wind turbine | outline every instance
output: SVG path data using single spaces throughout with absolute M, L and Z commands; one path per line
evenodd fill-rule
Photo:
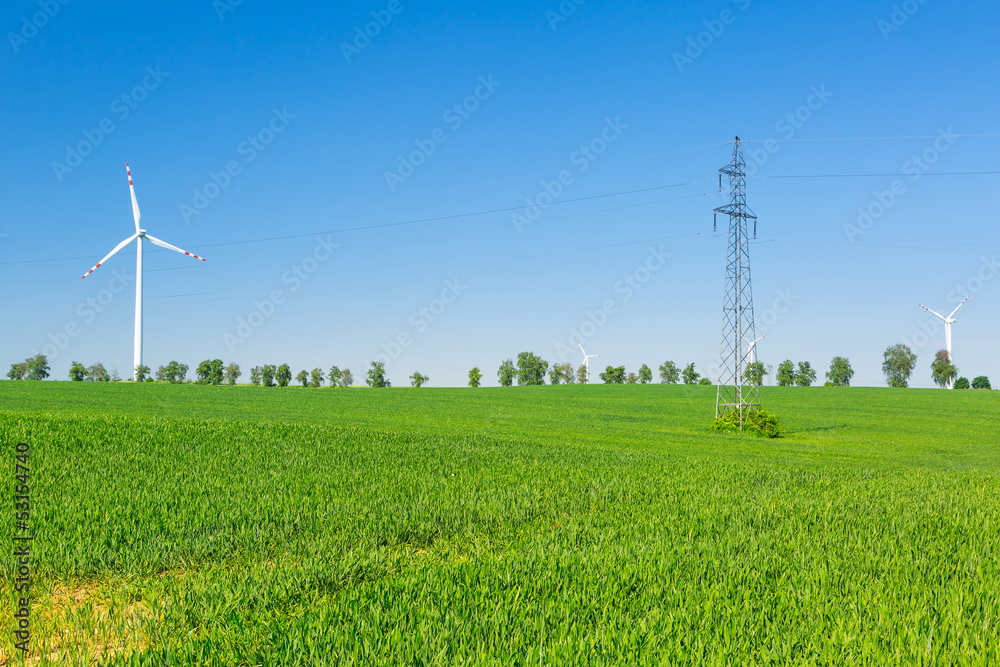
M 756 360 L 755 353 L 755 347 L 756 343 L 763 339 L 767 337 L 767 332 L 764 335 L 752 341 L 743 336 L 744 340 L 748 343 L 748 349 L 749 363 L 753 364 Z
M 952 361 L 952 342 L 951 325 L 956 322 L 954 315 L 971 296 L 969 295 L 946 317 L 945 317 L 921 304 L 920 306 L 940 319 L 945 323 L 946 349 L 949 361 Z M 949 381 L 948 386 L 950 390 L 953 386 L 953 381 Z
M 588 384 L 590 380 L 589 363 L 589 359 L 603 356 L 605 354 L 587 355 L 581 344 L 579 340 L 575 338 L 575 340 L 580 348 L 584 356 L 584 364 L 586 371 L 587 379 Z
M 80 279 L 84 279 L 113 256 L 134 240 L 137 242 L 136 286 L 134 348 L 133 380 L 137 380 L 137 369 L 142 363 L 142 242 L 144 238 L 156 245 L 205 261 L 207 260 L 149 235 L 140 226 L 140 213 L 135 194 L 130 169 L 126 163 L 136 233 L 120 243 L 106 256 L 85 274 Z

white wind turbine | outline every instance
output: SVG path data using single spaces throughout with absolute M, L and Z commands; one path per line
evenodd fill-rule
M 590 378 L 589 363 L 589 359 L 604 356 L 604 354 L 587 355 L 581 344 L 579 340 L 575 338 L 575 340 L 580 348 L 584 356 L 584 364 L 586 371 L 587 381 L 589 384 Z
M 80 278 L 83 279 L 134 240 L 137 242 L 136 289 L 134 343 L 133 379 L 137 380 L 137 369 L 142 363 L 142 239 L 147 239 L 153 244 L 205 261 L 205 259 L 194 254 L 183 250 L 147 234 L 145 230 L 140 228 L 140 213 L 135 194 L 131 175 L 128 163 L 126 163 L 136 233 L 120 243 L 106 256 L 85 274 Z
M 952 324 L 956 322 L 954 315 L 971 296 L 969 295 L 946 317 L 928 308 L 921 303 L 920 306 L 943 321 L 945 325 L 946 349 L 949 361 L 952 361 L 952 337 L 951 328 Z M 949 381 L 948 386 L 949 389 L 953 387 L 953 381 Z
M 764 335 L 752 341 L 743 336 L 744 340 L 748 343 L 748 351 L 749 363 L 753 364 L 756 360 L 755 353 L 755 345 L 764 338 L 765 338 L 769 335 L 766 332 Z

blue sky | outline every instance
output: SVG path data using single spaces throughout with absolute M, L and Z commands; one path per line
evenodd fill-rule
M 203 263 L 158 248 L 144 247 L 144 362 L 154 368 L 175 358 L 192 366 L 215 356 L 248 368 L 264 363 L 351 368 L 360 384 L 367 362 L 384 355 L 394 385 L 420 370 L 434 386 L 463 385 L 473 365 L 495 386 L 499 362 L 530 349 L 550 361 L 580 361 L 579 351 L 566 353 L 576 332 L 605 364 L 654 367 L 669 359 L 714 376 L 721 322 L 726 235 L 712 232 L 712 210 L 729 196 L 718 191 L 718 169 L 730 161 L 734 134 L 746 140 L 748 201 L 760 219 L 752 263 L 760 358 L 768 364 L 807 360 L 823 374 L 835 354 L 850 357 L 858 385 L 882 385 L 881 356 L 886 346 L 907 341 L 919 355 L 912 386 L 932 386 L 929 365 L 945 334 L 917 304 L 947 312 L 971 292 L 954 328 L 954 357 L 962 375 L 1000 377 L 997 154 L 997 6 L 989 3 L 891 2 L 764 3 L 754 0 L 684 3 L 510 2 L 476 7 L 438 2 L 272 3 L 200 0 L 162 5 L 12 0 L 0 9 L 3 71 L 0 260 L 6 325 L 0 331 L 6 365 L 45 350 L 56 378 L 64 379 L 71 362 L 115 364 L 125 376 L 131 366 L 135 252 L 131 245 L 83 281 L 80 276 L 133 230 L 125 168 L 130 162 L 143 224 L 150 234 L 209 259 Z

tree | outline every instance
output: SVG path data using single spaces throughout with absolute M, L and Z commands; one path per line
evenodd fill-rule
M 631 384 L 635 384 L 639 381 L 637 375 L 633 372 L 628 372 L 626 379 L 626 383 Z
M 809 387 L 816 379 L 817 374 L 814 369 L 812 369 L 810 362 L 806 361 L 798 363 L 798 370 L 795 375 L 795 383 L 799 386 Z
M 366 382 L 369 387 L 382 388 L 391 386 L 391 384 L 385 377 L 385 367 L 384 362 L 378 361 L 376 362 L 371 362 L 371 366 L 367 373 L 367 378 Z
M 72 381 L 81 381 L 85 380 L 87 370 L 85 366 L 77 361 L 73 361 L 69 370 L 69 379 Z
M 516 376 L 516 370 L 512 360 L 508 359 L 502 362 L 498 370 L 498 379 L 502 387 L 511 387 Z
M 110 377 L 111 381 L 119 382 L 121 379 L 118 372 L 118 368 L 116 364 L 112 364 L 111 368 Z
M 224 375 L 224 366 L 222 360 L 218 359 L 206 360 L 200 363 L 196 371 L 197 379 L 197 383 L 219 385 L 223 381 Z
M 639 370 L 638 374 L 639 382 L 645 384 L 652 382 L 652 371 L 646 364 L 642 364 Z
M 242 373 L 240 367 L 237 363 L 233 362 L 225 367 L 225 379 L 230 386 L 235 385 Z
M 297 376 L 296 375 L 296 380 L 300 382 L 304 388 L 309 386 L 309 376 L 306 370 L 301 370 Z
M 989 380 L 987 376 L 978 376 L 973 379 L 971 386 L 974 389 L 980 389 L 991 390 L 991 385 Z
M 795 382 L 795 368 L 794 364 L 791 360 L 787 359 L 779 364 L 777 371 L 777 378 L 778 386 L 792 386 Z
M 564 383 L 569 384 L 574 383 L 575 376 L 575 372 L 571 364 L 567 363 L 553 365 L 549 373 L 550 383 L 556 385 Z
M 744 374 L 747 379 L 753 384 L 759 386 L 763 383 L 763 379 L 768 373 L 762 361 L 755 361 L 747 364 Z
M 138 382 L 144 382 L 150 375 L 150 367 L 141 364 L 135 367 L 135 380 Z
M 27 363 L 25 362 L 12 364 L 7 376 L 10 380 L 23 380 L 27 372 Z
M 330 368 L 329 375 L 329 382 L 332 387 L 336 387 L 341 386 L 341 379 L 344 372 L 335 365 Z
M 250 376 L 251 385 L 255 386 L 259 386 L 262 381 L 262 369 L 260 366 L 256 366 L 251 369 Z
M 517 367 L 517 379 L 518 385 L 543 385 L 545 382 L 545 376 L 548 371 L 549 363 L 543 360 L 532 352 L 523 352 L 518 354 Z
M 351 387 L 354 383 L 354 379 L 350 369 L 344 369 L 340 381 L 340 385 L 345 388 Z
M 958 370 L 952 362 L 947 350 L 942 349 L 937 352 L 931 366 L 933 380 L 940 388 L 946 388 L 951 385 L 955 378 L 958 374 Z
M 836 356 L 831 360 L 830 370 L 826 373 L 826 377 L 832 386 L 841 386 L 845 387 L 850 386 L 850 382 L 854 374 L 853 370 L 848 359 L 840 356 Z
M 970 389 L 970 383 L 968 379 L 964 377 L 959 377 L 955 382 L 953 386 L 954 389 Z
M 609 365 L 600 375 L 601 380 L 606 384 L 624 384 L 626 379 L 625 370 L 625 366 L 613 367 Z
M 43 380 L 49 376 L 50 369 L 46 355 L 39 354 L 26 360 L 27 370 L 25 377 L 28 380 Z
M 262 367 L 261 372 L 261 379 L 264 387 L 271 387 L 275 384 L 274 380 L 276 369 L 275 365 L 267 364 Z
M 86 379 L 93 382 L 106 382 L 110 381 L 110 377 L 102 362 L 98 362 L 87 368 Z
M 415 371 L 410 377 L 412 387 L 419 388 L 424 384 L 429 381 L 429 377 L 422 375 L 419 371 Z
M 468 386 L 471 387 L 476 388 L 480 387 L 481 382 L 483 375 L 478 367 L 474 367 L 469 371 L 468 375 L 469 379 Z
M 278 368 L 275 374 L 275 378 L 279 386 L 283 388 L 287 387 L 292 378 L 292 375 L 288 364 L 281 364 Z
M 163 370 L 163 379 L 172 383 L 182 383 L 186 381 L 186 377 L 188 370 L 188 365 L 180 363 L 176 361 L 170 361 Z
M 156 381 L 160 381 L 161 382 L 166 380 L 166 368 L 162 365 L 160 365 L 155 373 L 155 377 Z
M 659 368 L 660 382 L 668 384 L 678 384 L 680 377 L 680 373 L 678 368 L 673 361 L 665 361 Z
M 684 369 L 682 373 L 683 382 L 690 385 L 697 384 L 700 377 L 700 374 L 696 372 L 694 363 L 689 363 Z
M 917 358 L 910 348 L 902 343 L 887 348 L 884 353 L 884 361 L 882 367 L 888 386 L 896 388 L 906 388 Z
M 316 388 L 321 387 L 324 381 L 324 374 L 321 368 L 313 368 L 310 374 L 310 383 L 312 387 Z

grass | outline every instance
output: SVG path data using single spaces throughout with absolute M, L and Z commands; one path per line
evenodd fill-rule
M 710 431 L 715 388 L 695 386 L 572 386 L 499 389 L 325 389 L 4 382 L 0 384 L 0 441 L 13 478 L 14 442 L 31 442 L 34 551 L 33 647 L 41 664 L 422 664 L 989 664 L 1000 663 L 1000 582 L 996 546 L 1000 541 L 1000 393 L 848 388 L 767 388 L 764 407 L 780 415 L 787 436 L 772 441 Z M 12 657 L 12 634 L 0 638 L 0 664 Z M 0 602 L 0 616 L 12 618 L 14 600 L 9 593 Z M 12 534 L 10 509 L 0 513 L 1 534 Z M 9 592 L 13 570 L 7 567 L 0 582 Z

